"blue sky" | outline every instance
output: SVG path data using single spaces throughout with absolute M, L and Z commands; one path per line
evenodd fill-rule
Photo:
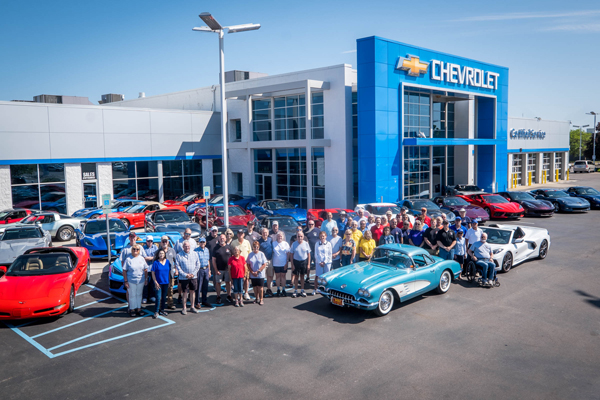
M 576 1 L 506 0 L 501 2 L 461 1 L 408 2 L 404 1 L 273 1 L 269 0 L 241 1 L 71 1 L 0 1 L 0 100 L 30 100 L 37 94 L 56 94 L 86 96 L 95 104 L 103 93 L 123 93 L 127 99 L 135 98 L 141 90 L 148 96 L 216 84 L 218 78 L 217 35 L 191 31 L 191 27 L 203 25 L 197 14 L 208 10 L 224 25 L 259 23 L 263 25 L 259 31 L 234 34 L 226 36 L 226 69 L 250 70 L 274 74 L 344 63 L 356 65 L 356 39 L 374 35 L 504 66 L 510 68 L 509 115 L 571 121 L 575 124 L 592 124 L 592 118 L 584 113 L 591 111 L 600 112 L 599 68 L 600 62 L 600 3 L 596 1 Z

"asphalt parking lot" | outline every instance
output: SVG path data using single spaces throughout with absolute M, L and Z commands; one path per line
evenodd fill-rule
M 2 398 L 186 398 L 349 398 L 462 398 L 590 399 L 600 397 L 600 234 L 600 211 L 594 210 L 584 214 L 559 214 L 547 219 L 523 218 L 519 224 L 549 228 L 552 240 L 547 260 L 524 263 L 499 276 L 501 287 L 487 290 L 459 280 L 446 295 L 427 294 L 396 307 L 387 317 L 379 318 L 364 311 L 336 308 L 320 297 L 266 299 L 264 306 L 249 304 L 242 309 L 227 305 L 197 314 L 180 315 L 180 309 L 157 321 L 146 315 L 133 319 L 126 315 L 123 301 L 107 295 L 107 272 L 100 273 L 105 263 L 96 264 L 90 285 L 81 289 L 75 312 L 62 318 L 0 326 L 0 384 Z M 588 185 L 600 189 L 600 174 L 582 175 L 572 175 L 576 185 Z M 213 291 L 208 301 L 215 302 Z

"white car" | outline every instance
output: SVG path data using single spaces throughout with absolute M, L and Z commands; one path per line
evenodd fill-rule
M 496 265 L 496 271 L 508 272 L 514 266 L 531 259 L 546 259 L 551 242 L 548 230 L 544 228 L 528 227 L 514 225 L 494 224 L 479 228 L 488 235 L 487 242 L 493 250 L 493 260 Z
M 401 208 L 397 204 L 393 203 L 369 203 L 367 204 L 359 204 L 356 206 L 354 211 L 356 212 L 361 208 L 366 211 L 365 215 L 372 215 L 376 217 L 384 217 L 389 209 L 394 217 L 400 213 Z

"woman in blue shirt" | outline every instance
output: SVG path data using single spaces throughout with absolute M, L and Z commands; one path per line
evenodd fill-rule
M 381 236 L 379 241 L 379 245 L 391 244 L 395 243 L 395 239 L 393 235 L 391 235 L 391 231 L 389 226 L 386 226 L 383 231 L 383 235 Z
M 169 315 L 165 311 L 165 302 L 168 290 L 170 273 L 171 273 L 171 262 L 166 257 L 166 251 L 162 248 L 156 252 L 155 259 L 152 265 L 152 280 L 156 291 L 157 299 L 153 318 L 156 319 L 160 315 L 165 316 Z
M 418 247 L 423 247 L 424 240 L 422 228 L 423 228 L 423 224 L 420 220 L 416 220 L 418 221 L 415 221 L 414 228 L 410 231 L 409 236 L 409 244 Z

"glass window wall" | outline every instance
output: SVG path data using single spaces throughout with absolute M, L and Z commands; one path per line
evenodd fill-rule
M 431 122 L 430 124 L 431 106 L 430 102 L 431 98 L 429 93 L 420 92 L 413 89 L 404 91 L 404 137 L 412 137 L 427 138 L 431 137 Z
M 158 161 L 140 161 L 136 162 L 112 162 L 113 182 L 113 195 L 115 199 L 132 199 L 158 201 Z
M 253 135 L 253 141 L 267 141 L 272 140 L 271 111 L 271 99 L 261 99 L 259 100 L 253 100 L 252 105 Z
M 430 153 L 429 146 L 404 146 L 404 189 L 404 199 L 419 198 L 429 198 L 430 169 Z
M 319 147 L 317 148 L 312 148 L 312 157 L 311 161 L 312 165 L 313 193 L 313 201 L 312 208 L 323 209 L 325 208 L 325 168 L 324 147 Z
M 64 164 L 29 164 L 25 165 L 10 165 L 11 179 L 11 189 L 13 208 L 25 208 L 41 210 L 54 211 L 62 213 L 66 213 L 66 197 L 64 168 Z

